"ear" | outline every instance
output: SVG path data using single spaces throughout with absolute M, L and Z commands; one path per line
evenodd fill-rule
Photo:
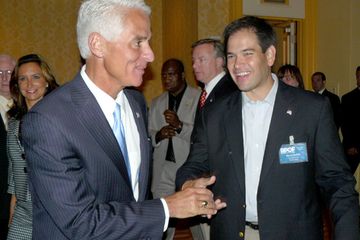
M 216 57 L 216 66 L 219 68 L 224 68 L 224 58 L 220 57 Z
M 272 45 L 266 50 L 265 54 L 268 64 L 268 66 L 273 66 L 274 62 L 275 62 L 276 54 L 276 50 L 274 46 Z
M 185 79 L 185 72 L 182 72 L 181 77 L 184 82 Z
M 88 45 L 90 50 L 93 55 L 100 58 L 103 57 L 104 53 L 105 45 L 105 39 L 98 33 L 94 32 L 90 34 L 88 40 Z

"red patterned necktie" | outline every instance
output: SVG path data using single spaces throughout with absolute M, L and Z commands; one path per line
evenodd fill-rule
M 205 105 L 206 97 L 207 93 L 205 89 L 203 89 L 201 94 L 199 104 L 200 108 L 201 108 Z

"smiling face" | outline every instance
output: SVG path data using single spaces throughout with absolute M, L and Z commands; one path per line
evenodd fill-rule
M 18 74 L 18 83 L 21 94 L 24 96 L 28 109 L 30 109 L 34 105 L 40 100 L 42 99 L 46 92 L 48 84 L 46 80 L 38 63 L 32 62 L 27 63 L 23 64 L 19 67 Z
M 256 34 L 252 31 L 248 29 L 242 29 L 230 35 L 227 46 L 227 67 L 235 83 L 239 89 L 245 92 L 250 99 L 255 100 L 263 100 L 271 89 L 273 82 L 271 75 L 271 67 L 275 60 L 276 51 L 274 46 L 271 46 L 263 53 L 258 41 Z
M 125 26 L 119 37 L 111 41 L 104 40 L 104 47 L 102 52 L 103 64 L 106 76 L 121 90 L 123 87 L 132 86 L 139 87 L 142 83 L 142 78 L 148 63 L 154 61 L 154 55 L 152 49 L 150 48 L 149 41 L 151 36 L 150 25 L 150 20 L 148 15 L 142 11 L 137 9 L 126 10 L 126 17 L 123 24 Z

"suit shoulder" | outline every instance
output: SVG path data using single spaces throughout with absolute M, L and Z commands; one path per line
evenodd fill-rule
M 157 104 L 157 103 L 165 100 L 167 96 L 168 92 L 166 91 L 161 94 L 155 97 L 151 100 L 151 105 Z
M 69 90 L 71 89 L 72 81 L 71 81 L 57 88 L 47 95 L 33 107 L 30 111 L 38 111 L 40 112 L 46 110 L 46 111 L 55 112 L 57 111 L 57 109 L 68 105 L 70 101 L 70 97 Z
M 335 99 L 339 99 L 338 95 L 336 95 L 336 94 L 325 89 L 325 90 L 323 94 L 323 95 L 328 97 L 331 98 Z
M 286 85 L 285 83 L 279 81 L 279 86 L 277 95 L 281 95 L 282 102 L 283 101 L 292 102 L 295 104 L 309 108 L 310 106 L 313 107 L 320 106 L 326 102 L 326 101 L 330 101 L 326 97 L 319 94 L 311 91 L 298 88 Z
M 343 101 L 352 101 L 354 99 L 359 98 L 360 100 L 360 90 L 357 88 L 356 88 L 351 91 L 343 95 L 341 99 Z
M 140 101 L 145 101 L 144 95 L 137 89 L 132 87 L 129 87 L 125 89 L 126 93 L 133 96 L 136 99 Z
M 239 90 L 237 86 L 232 79 L 231 76 L 225 75 L 217 84 L 213 90 L 215 95 L 217 98 L 221 97 L 225 97 L 235 91 Z
M 194 95 L 200 95 L 201 93 L 201 91 L 199 89 L 188 85 L 186 91 L 190 91 L 188 92 Z
M 241 103 L 241 91 L 237 88 L 236 90 L 229 92 L 228 93 L 217 97 L 216 101 L 213 101 L 213 103 L 208 105 L 204 108 L 204 110 L 209 111 L 213 111 L 217 109 L 221 109 L 225 106 L 230 106 L 238 104 L 240 101 Z

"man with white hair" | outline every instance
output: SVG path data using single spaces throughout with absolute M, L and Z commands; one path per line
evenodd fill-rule
M 29 180 L 33 199 L 33 239 L 161 239 L 162 233 L 167 227 L 169 217 L 183 218 L 206 214 L 209 218 L 227 205 L 219 200 L 214 200 L 211 191 L 207 189 L 191 188 L 160 199 L 148 200 L 151 159 L 151 142 L 147 132 L 147 122 L 146 103 L 141 93 L 129 87 L 138 87 L 142 82 L 142 77 L 148 63 L 154 61 L 154 55 L 149 45 L 151 35 L 150 26 L 150 8 L 141 0 L 89 0 L 83 2 L 80 8 L 77 26 L 78 43 L 81 55 L 86 61 L 79 74 L 70 82 L 51 94 L 31 109 L 24 119 L 22 136 L 28 161 Z M 217 180 L 213 177 L 202 179 L 204 187 L 212 184 Z
M 5 54 L 1 54 L 0 57 L 0 111 L 1 115 L 0 122 L 0 185 L 0 239 L 6 239 L 8 229 L 9 213 L 10 200 L 10 196 L 7 192 L 8 161 L 6 148 L 7 130 L 7 124 L 8 120 L 6 114 L 9 109 L 13 103 L 11 98 L 9 86 L 10 81 L 12 72 L 15 66 L 16 62 L 11 56 Z

